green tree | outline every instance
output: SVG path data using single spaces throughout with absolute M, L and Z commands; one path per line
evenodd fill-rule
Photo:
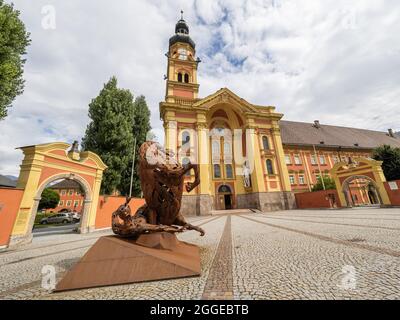
M 325 190 L 336 190 L 336 185 L 333 179 L 332 178 L 328 176 L 324 176 L 323 179 L 324 184 L 325 186 Z M 318 178 L 317 184 L 313 186 L 312 191 L 313 192 L 324 190 L 324 187 L 320 175 Z
M 383 161 L 382 168 L 386 178 L 388 181 L 399 180 L 400 178 L 400 148 L 394 148 L 388 145 L 382 145 L 374 150 L 372 156 L 374 160 Z
M 46 209 L 52 209 L 56 208 L 60 200 L 60 198 L 59 194 L 55 191 L 49 188 L 47 188 L 43 190 L 39 204 L 38 208 L 39 210 Z
M 100 92 L 100 94 L 89 104 L 89 117 L 91 121 L 87 127 L 85 135 L 82 141 L 82 145 L 85 150 L 91 151 L 97 153 L 108 167 L 104 174 L 102 183 L 101 192 L 107 194 L 111 194 L 118 190 L 123 176 L 130 171 L 129 163 L 133 150 L 133 139 L 132 124 L 134 120 L 134 107 L 133 96 L 129 90 L 117 88 L 117 78 L 113 76 Z
M 133 182 L 132 195 L 137 197 L 141 195 L 140 179 L 139 178 L 137 168 L 138 168 L 139 154 L 139 149 L 142 144 L 147 140 L 149 133 L 151 129 L 150 120 L 150 116 L 151 114 L 146 102 L 145 97 L 142 95 L 135 99 L 134 107 L 134 120 L 132 124 L 132 131 L 133 135 L 136 139 L 136 148 L 135 165 L 133 178 Z M 132 160 L 133 154 L 132 154 L 129 161 L 129 170 L 126 171 L 122 180 L 121 181 L 120 190 L 122 194 L 127 195 L 129 194 L 132 164 Z
M 14 9 L 13 4 L 5 4 L 3 0 L 0 0 L 0 120 L 4 119 L 7 115 L 7 110 L 11 105 L 15 98 L 23 92 L 24 87 L 23 72 L 23 68 L 26 60 L 21 57 L 26 53 L 26 49 L 30 42 L 30 35 L 26 30 L 24 24 L 19 18 L 20 12 Z

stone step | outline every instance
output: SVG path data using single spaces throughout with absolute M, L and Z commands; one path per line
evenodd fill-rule
M 214 216 L 215 215 L 219 215 L 236 214 L 250 214 L 255 212 L 257 210 L 253 209 L 235 209 L 231 210 L 214 210 L 210 211 L 210 214 Z

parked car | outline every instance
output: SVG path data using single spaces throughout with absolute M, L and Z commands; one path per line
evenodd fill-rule
M 76 223 L 80 221 L 81 217 L 81 215 L 77 212 L 76 211 L 73 211 L 68 213 L 73 219 L 73 223 L 74 222 Z
M 43 224 L 54 224 L 61 223 L 65 224 L 74 222 L 73 217 L 70 216 L 69 213 L 59 213 L 54 215 L 41 219 L 40 223 Z

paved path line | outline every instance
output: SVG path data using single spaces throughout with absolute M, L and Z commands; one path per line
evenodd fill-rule
M 301 230 L 282 226 L 268 223 L 257 220 L 247 217 L 239 215 L 239 217 L 261 224 L 280 229 L 312 237 L 320 240 L 334 243 L 344 245 L 350 247 L 371 251 L 377 253 L 391 256 L 396 258 L 400 257 L 400 251 L 396 251 L 391 249 L 378 247 L 370 245 L 357 243 L 350 241 L 337 239 L 322 235 Z
M 31 257 L 24 258 L 7 263 L 3 264 L 3 266 L 10 265 L 22 262 L 28 261 L 34 259 L 50 256 L 62 253 L 70 252 L 76 250 L 86 248 L 93 246 L 94 245 L 87 245 L 79 247 L 73 248 L 72 248 L 65 250 L 58 251 L 53 253 L 44 254 Z
M 22 252 L 28 251 L 39 250 L 45 248 L 53 247 L 61 245 L 70 244 L 78 242 L 86 241 L 99 238 L 102 236 L 92 236 L 94 237 L 89 237 L 85 239 L 74 240 L 68 241 L 52 244 L 29 248 L 25 247 L 30 245 L 29 244 L 24 246 L 22 249 L 11 249 L 0 253 L 0 258 L 3 256 L 12 254 L 16 254 Z
M 225 224 L 223 232 L 221 236 L 217 250 L 212 263 L 204 289 L 202 297 L 203 300 L 212 300 L 233 299 L 233 289 L 232 256 L 232 245 L 231 222 L 231 216 L 228 214 Z
M 4 291 L 0 291 L 0 299 L 5 297 L 10 294 L 16 293 L 22 290 L 31 289 L 29 288 L 35 287 L 41 284 L 41 280 L 37 280 L 35 281 L 29 282 L 21 285 L 14 288 L 8 289 Z M 53 255 L 65 252 L 84 248 L 93 246 L 91 245 L 86 246 L 65 250 L 56 252 L 43 255 L 26 258 L 5 264 L 8 265 L 26 261 L 37 258 Z M 222 216 L 216 217 L 206 217 L 211 219 L 195 226 L 202 226 L 209 223 L 221 218 Z M 81 241 L 85 241 L 90 239 L 101 238 L 99 237 L 92 237 L 90 238 L 81 240 L 77 240 L 55 244 L 56 245 L 67 244 Z M 65 275 L 67 271 L 57 273 L 57 277 L 59 281 L 63 275 Z M 31 249 L 31 250 L 44 248 L 45 247 L 51 247 L 49 246 L 42 247 Z M 19 250 L 24 252 L 29 249 Z M 202 221 L 207 219 L 202 219 L 196 222 Z M 12 253 L 17 253 L 19 251 L 15 251 Z M 13 252 L 6 252 L 11 253 Z
M 39 246 L 31 248 L 27 248 L 19 249 L 15 250 L 15 249 L 2 252 L 0 252 L 0 258 L 3 256 L 12 254 L 16 254 L 22 252 L 28 251 L 39 250 L 45 248 L 53 247 L 63 245 L 86 241 L 94 239 L 97 239 L 101 237 L 101 236 L 96 235 L 98 236 L 94 236 L 83 239 L 67 241 L 59 243 L 48 245 Z M 218 217 L 214 218 L 210 216 L 199 219 L 197 220 L 192 224 L 197 225 L 194 223 L 199 222 L 207 219 L 211 219 L 196 226 L 201 226 L 213 221 L 221 217 Z M 113 234 L 106 234 L 103 236 L 111 235 Z
M 333 216 L 329 217 L 325 216 L 311 215 L 304 216 L 300 215 L 291 215 L 289 214 L 285 216 L 287 217 L 302 218 L 308 218 L 327 219 L 340 219 L 359 220 L 365 220 L 392 221 L 400 221 L 400 219 L 388 218 L 380 218 L 376 217 L 377 218 L 360 217 L 362 216 L 360 215 L 356 217 L 344 216 Z M 278 215 L 273 215 L 276 216 L 280 216 L 283 214 L 276 214 Z M 398 218 L 400 215 L 397 215 Z
M 304 222 L 317 224 L 336 225 L 343 226 L 360 227 L 367 228 L 382 229 L 389 230 L 400 231 L 400 228 L 394 228 L 382 226 L 376 226 L 364 225 L 352 224 L 342 223 L 326 222 L 316 221 L 306 220 L 302 220 L 283 218 L 279 218 L 262 215 L 257 216 L 257 217 L 265 219 L 279 220 L 293 222 Z

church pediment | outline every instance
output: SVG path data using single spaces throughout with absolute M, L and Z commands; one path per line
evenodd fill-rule
M 254 113 L 258 112 L 256 108 L 251 104 L 245 100 L 236 95 L 232 91 L 227 88 L 222 88 L 215 93 L 208 96 L 200 100 L 193 104 L 193 107 L 203 108 L 209 110 L 214 106 L 220 104 L 230 104 L 240 108 L 244 112 L 254 112 Z

